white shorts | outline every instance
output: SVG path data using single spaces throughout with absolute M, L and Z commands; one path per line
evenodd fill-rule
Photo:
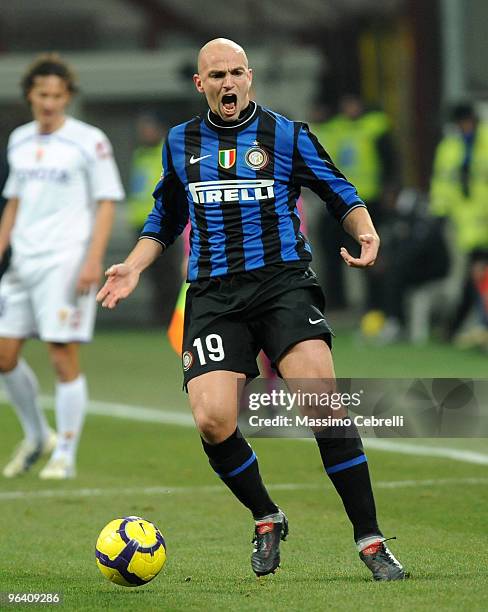
M 76 295 L 76 285 L 86 249 L 77 248 L 68 252 L 39 258 L 23 258 L 16 260 L 14 255 L 7 271 L 0 282 L 0 337 L 11 338 L 25 338 L 36 336 L 44 341 L 64 343 L 75 342 L 87 342 L 92 339 L 96 312 L 96 286 L 92 288 L 88 295 Z

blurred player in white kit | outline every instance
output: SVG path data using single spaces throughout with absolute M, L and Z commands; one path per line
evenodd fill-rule
M 14 130 L 10 136 L 7 150 L 10 173 L 2 195 L 8 199 L 0 225 L 0 259 L 11 244 L 12 261 L 0 284 L 0 371 L 8 397 L 16 412 L 25 435 L 3 471 L 4 477 L 14 477 L 26 472 L 40 456 L 53 453 L 39 476 L 45 479 L 61 479 L 75 476 L 76 452 L 82 428 L 88 395 L 86 381 L 79 364 L 79 344 L 92 339 L 96 311 L 95 292 L 103 271 L 103 259 L 111 231 L 114 215 L 114 202 L 123 199 L 124 193 L 110 143 L 102 131 L 65 114 L 66 107 L 77 90 L 76 79 L 69 66 L 57 54 L 47 54 L 39 57 L 28 69 L 21 82 L 24 96 L 30 106 L 34 120 Z M 38 401 L 38 385 L 34 373 L 20 355 L 23 344 L 29 337 L 38 337 L 47 344 L 49 356 L 56 375 L 55 405 L 57 434 L 50 429 Z

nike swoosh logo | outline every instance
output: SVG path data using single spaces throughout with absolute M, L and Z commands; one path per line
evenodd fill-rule
M 206 155 L 199 157 L 196 158 L 192 155 L 189 161 L 192 165 L 200 161 L 209 157 L 211 157 L 211 154 L 207 154 L 209 155 Z
M 314 325 L 319 323 L 320 322 L 325 321 L 324 317 L 316 320 L 312 320 L 310 317 L 308 320 L 310 324 Z

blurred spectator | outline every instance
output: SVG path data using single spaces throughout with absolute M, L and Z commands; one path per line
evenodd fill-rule
M 460 299 L 451 318 L 447 332 L 448 339 L 453 338 L 474 306 L 477 305 L 480 313 L 479 321 L 481 326 L 480 341 L 485 343 L 487 334 L 486 298 L 482 297 L 485 287 L 484 280 L 488 263 L 488 124 L 480 120 L 471 104 L 462 103 L 453 107 L 451 114 L 452 129 L 448 129 L 436 149 L 431 186 L 431 207 L 434 214 L 447 217 L 454 227 L 457 246 L 467 257 L 467 265 Z
M 137 238 L 140 234 L 146 219 L 153 206 L 152 192 L 161 174 L 162 164 L 162 146 L 167 130 L 164 123 L 156 112 L 143 112 L 136 119 L 136 129 L 137 145 L 132 156 L 130 186 L 127 202 L 128 206 L 128 220 Z M 168 326 L 177 297 L 180 284 L 179 272 L 181 256 L 178 247 L 166 254 L 163 265 L 162 260 L 158 259 L 150 268 L 148 277 L 152 285 L 151 308 L 152 324 Z
M 398 191 L 399 181 L 398 160 L 392 138 L 390 122 L 386 114 L 381 111 L 366 110 L 360 98 L 354 95 L 346 95 L 340 100 L 340 113 L 325 122 L 312 125 L 313 130 L 334 162 L 356 187 L 360 196 L 366 203 L 374 223 L 381 235 L 381 227 L 387 219 Z M 324 254 L 325 284 L 327 292 L 329 308 L 342 308 L 346 306 L 346 296 L 343 277 L 344 267 L 340 265 L 340 248 L 346 241 L 348 249 L 352 247 L 348 238 L 337 224 L 330 223 L 330 219 L 326 216 L 322 221 L 321 234 L 324 238 Z M 367 292 L 364 306 L 366 310 L 383 308 L 382 287 L 382 266 L 380 260 L 375 267 L 370 269 L 366 277 Z
M 161 173 L 162 163 L 162 146 L 167 129 L 156 113 L 144 112 L 139 115 L 136 121 L 136 135 L 138 144 L 132 155 L 131 177 L 130 184 L 130 193 L 127 201 L 128 209 L 128 218 L 131 225 L 137 230 L 142 227 L 152 206 L 152 191 Z
M 406 338 L 407 320 L 406 299 L 412 291 L 422 288 L 431 288 L 430 283 L 445 278 L 449 270 L 449 253 L 444 235 L 442 220 L 429 214 L 426 197 L 413 189 L 406 189 L 401 192 L 395 207 L 395 213 L 381 243 L 385 262 L 384 285 L 384 309 L 385 325 L 375 335 L 375 340 L 381 343 L 389 343 Z M 427 321 L 430 313 L 426 312 L 425 316 Z

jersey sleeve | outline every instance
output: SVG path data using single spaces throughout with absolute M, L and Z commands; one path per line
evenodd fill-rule
M 97 201 L 104 200 L 110 200 L 119 201 L 124 199 L 125 195 L 121 181 L 119 172 L 114 158 L 111 144 L 107 137 L 100 130 L 96 130 L 93 140 L 88 172 L 89 170 L 90 181 L 93 199 Z
M 14 198 L 18 197 L 18 185 L 15 171 L 12 169 L 10 169 L 6 182 L 3 189 L 2 194 L 3 198 L 8 199 Z
M 15 198 L 19 196 L 19 187 L 17 174 L 11 162 L 10 157 L 10 150 L 12 143 L 12 136 L 10 136 L 7 148 L 7 157 L 5 165 L 6 166 L 7 178 L 3 187 L 2 194 L 3 198 L 7 199 Z
M 306 124 L 296 124 L 296 132 L 292 173 L 293 181 L 297 184 L 311 189 L 325 202 L 328 210 L 339 222 L 343 222 L 352 209 L 366 206 L 359 196 L 356 189 L 335 166 L 327 152 L 323 148 L 315 135 L 311 132 Z
M 150 238 L 159 242 L 166 248 L 172 244 L 183 231 L 188 222 L 189 214 L 188 202 L 185 189 L 177 175 L 172 160 L 168 139 L 163 147 L 163 170 L 161 178 L 157 184 L 153 193 L 154 205 L 147 218 L 140 237 Z

